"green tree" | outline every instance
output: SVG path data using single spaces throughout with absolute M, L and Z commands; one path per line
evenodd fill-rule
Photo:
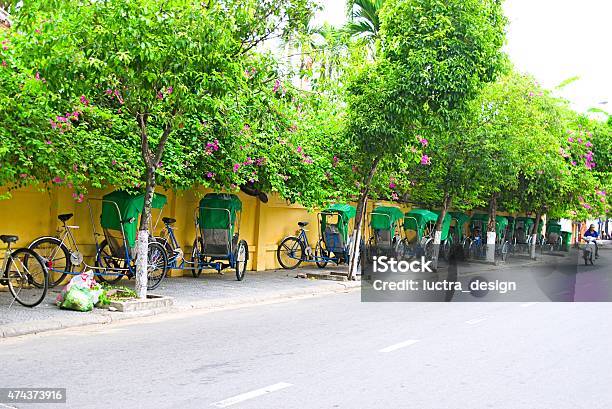
M 116 141 L 132 148 L 139 146 L 143 165 L 135 167 L 144 171 L 145 203 L 141 219 L 138 247 L 137 286 L 141 297 L 146 291 L 146 252 L 151 205 L 158 175 L 177 180 L 186 174 L 181 169 L 186 152 L 180 149 L 187 137 L 186 145 L 194 147 L 203 142 L 201 135 L 232 134 L 239 120 L 230 113 L 235 100 L 249 92 L 249 75 L 245 75 L 257 46 L 278 33 L 282 35 L 304 24 L 311 14 L 312 3 L 306 0 L 287 0 L 282 2 L 232 1 L 205 4 L 189 0 L 119 0 L 111 2 L 92 2 L 75 7 L 66 1 L 34 2 L 20 10 L 17 30 L 20 34 L 18 58 L 45 80 L 50 92 L 66 106 L 81 103 L 80 109 L 67 116 L 59 115 L 55 127 L 58 133 L 66 133 L 74 127 L 77 133 L 99 134 L 110 127 L 119 128 Z M 213 156 L 222 149 L 214 139 L 197 151 Z M 244 167 L 237 169 L 224 170 L 231 178 L 246 179 Z M 164 153 L 167 147 L 173 148 L 174 158 L 167 161 Z M 235 13 L 228 17 L 227 9 Z
M 355 78 L 349 89 L 348 120 L 347 133 L 363 159 L 361 191 L 355 224 L 356 232 L 353 237 L 353 255 L 357 252 L 362 218 L 371 182 L 380 162 L 389 155 L 403 150 L 406 145 L 414 144 L 416 135 L 428 129 L 443 128 L 451 117 L 459 115 L 465 108 L 467 102 L 476 96 L 483 84 L 494 80 L 505 60 L 501 48 L 503 44 L 505 20 L 499 1 L 390 0 L 386 1 L 381 12 L 380 47 L 380 59 Z M 358 258 L 353 256 L 350 273 L 356 272 Z

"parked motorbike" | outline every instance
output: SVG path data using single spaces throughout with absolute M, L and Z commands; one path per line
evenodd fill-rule
M 584 248 L 583 251 L 583 258 L 586 266 L 590 263 L 592 266 L 594 263 L 593 261 L 596 250 L 596 238 L 592 237 L 585 236 L 583 239 L 586 243 Z

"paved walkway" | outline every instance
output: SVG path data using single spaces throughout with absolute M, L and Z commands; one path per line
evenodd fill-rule
M 308 267 L 297 270 L 289 271 L 278 270 L 262 272 L 248 272 L 243 282 L 237 282 L 233 274 L 220 275 L 216 274 L 204 274 L 198 278 L 186 277 L 168 278 L 152 293 L 174 297 L 174 305 L 168 309 L 153 311 L 142 311 L 126 313 L 95 309 L 91 312 L 86 313 L 59 309 L 54 302 L 62 287 L 50 289 L 46 300 L 35 308 L 26 308 L 16 303 L 9 308 L 12 298 L 8 292 L 0 292 L 0 338 L 84 325 L 103 323 L 109 323 L 114 321 L 174 311 L 182 311 L 192 309 L 211 309 L 301 296 L 344 291 L 349 287 L 359 287 L 359 282 L 339 282 L 296 278 L 297 273 L 316 270 Z M 345 267 L 325 269 L 329 271 L 346 271 Z M 129 286 L 133 285 L 133 281 L 125 281 L 125 285 Z
M 168 278 L 153 293 L 173 297 L 175 303 L 171 308 L 124 313 L 99 309 L 86 313 L 58 309 L 54 302 L 61 288 L 54 288 L 49 291 L 46 301 L 32 309 L 16 304 L 9 308 L 12 298 L 8 292 L 0 292 L 0 338 L 86 325 L 108 323 L 132 318 L 193 309 L 215 309 L 313 295 L 344 291 L 361 286 L 359 282 L 344 282 L 295 278 L 298 272 L 347 272 L 346 267 L 331 267 L 321 270 L 313 266 L 309 266 L 296 270 L 277 270 L 262 272 L 248 272 L 244 281 L 238 282 L 230 272 L 225 275 L 204 274 L 199 278 L 184 277 L 176 278 Z M 533 261 L 524 256 L 511 258 L 507 263 L 497 266 L 484 263 L 462 263 L 459 269 L 459 275 L 467 275 L 499 269 L 517 268 L 551 261 L 553 256 L 545 256 L 539 261 Z M 133 285 L 133 281 L 125 281 L 125 285 Z M 445 264 L 440 264 L 441 271 L 445 269 Z

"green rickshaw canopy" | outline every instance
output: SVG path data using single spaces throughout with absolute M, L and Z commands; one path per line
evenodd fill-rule
M 395 226 L 396 222 L 404 217 L 404 214 L 401 209 L 391 206 L 377 206 L 371 214 L 371 218 L 370 223 L 371 227 L 376 230 L 391 230 Z
M 121 231 L 121 225 L 123 220 L 123 228 L 128 245 L 131 249 L 135 244 L 139 216 L 143 210 L 144 204 L 145 193 L 132 194 L 123 190 L 118 190 L 103 196 L 101 219 L 101 224 L 102 228 Z M 165 195 L 155 193 L 153 197 L 152 208 L 157 209 L 162 209 L 168 201 Z M 128 222 L 132 218 L 135 220 Z
M 404 230 L 411 230 L 416 232 L 419 240 L 423 237 L 425 227 L 429 223 L 434 223 L 437 221 L 438 215 L 431 211 L 423 209 L 413 209 L 406 213 L 405 212 L 404 223 Z
M 546 231 L 547 229 L 547 234 L 550 233 L 555 233 L 560 234 L 562 229 L 562 226 L 559 220 L 551 220 L 547 222 Z
M 447 240 L 450 231 L 450 227 L 452 220 L 452 216 L 447 212 L 443 221 L 441 228 L 441 241 L 443 241 Z M 440 215 L 440 211 L 436 210 L 432 211 L 438 216 Z M 436 221 L 437 223 L 437 218 Z
M 496 223 L 495 228 L 497 236 L 502 236 L 502 233 L 504 233 L 509 223 L 508 219 L 504 216 L 496 216 Z M 489 221 L 489 214 L 485 213 L 474 213 L 471 218 L 471 224 L 473 228 L 474 221 L 478 221 L 483 222 L 481 223 L 485 225 L 485 229 Z
M 234 236 L 233 235 L 237 213 L 242 211 L 242 203 L 236 194 L 218 193 L 208 193 L 199 201 L 198 218 L 198 223 L 200 228 L 209 229 L 225 229 L 230 230 L 230 237 Z
M 337 214 L 339 219 L 338 228 L 339 231 L 342 235 L 346 243 L 348 236 L 348 228 L 349 220 L 355 217 L 356 213 L 356 207 L 346 204 L 333 204 L 327 208 L 322 211 L 321 216 L 321 231 L 324 232 L 326 228 L 327 222 L 327 217 L 330 217 L 330 214 Z

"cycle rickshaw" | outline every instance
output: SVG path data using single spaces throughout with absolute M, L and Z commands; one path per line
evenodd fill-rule
M 535 222 L 535 219 L 528 217 L 517 217 L 514 221 L 514 227 L 512 241 L 513 239 L 513 248 L 515 248 L 522 252 L 529 252 L 530 243 L 532 242 L 532 233 Z
M 370 214 L 370 220 L 369 222 L 370 232 L 367 250 L 368 261 L 372 261 L 374 256 L 378 256 L 382 255 L 393 256 L 401 239 L 400 235 L 404 214 L 399 208 L 391 206 L 377 206 Z
M 344 263 L 348 264 L 350 260 L 349 222 L 356 216 L 356 208 L 347 204 L 334 204 L 317 214 L 319 237 L 314 253 L 309 243 L 305 228 L 309 222 L 298 222 L 299 232 L 297 236 L 288 236 L 282 240 L 277 249 L 277 260 L 283 269 L 295 269 L 303 262 L 314 262 L 320 268 L 325 268 L 329 261 L 338 265 Z
M 125 191 L 118 190 L 106 195 L 101 199 L 89 199 L 88 204 L 96 243 L 95 274 L 100 280 L 111 284 L 116 283 L 124 277 L 131 278 L 136 275 L 136 239 L 140 215 L 144 206 L 145 194 L 131 194 Z M 147 288 L 151 290 L 157 288 L 165 278 L 168 268 L 168 260 L 166 252 L 163 246 L 150 235 L 148 246 L 148 276 Z M 90 201 L 101 201 L 102 206 L 100 222 L 104 234 L 100 234 L 96 230 Z M 166 195 L 154 194 L 152 202 L 152 209 L 160 210 L 158 220 L 162 210 L 167 201 Z M 80 260 L 74 260 L 79 257 L 73 253 L 71 257 L 72 264 L 78 265 L 82 263 L 82 255 Z M 98 244 L 98 239 L 100 235 L 104 235 L 104 240 Z M 65 274 L 75 274 L 70 267 Z M 150 226 L 151 233 L 156 226 Z
M 488 230 L 489 215 L 485 213 L 474 213 L 470 219 L 470 227 L 471 237 L 467 239 L 464 248 L 468 256 L 474 258 L 484 258 L 486 255 L 486 235 L 484 235 Z M 496 216 L 495 227 L 496 238 L 495 247 L 495 256 L 500 257 L 504 261 L 506 260 L 510 249 L 510 244 L 506 237 L 506 233 L 509 222 L 507 218 L 503 216 Z
M 456 245 L 460 245 L 464 247 L 465 242 L 468 238 L 468 235 L 466 233 L 466 226 L 470 220 L 470 216 L 464 212 L 454 211 L 449 213 L 451 217 L 450 235 L 452 236 L 453 244 Z
M 166 226 L 160 239 L 169 255 L 169 263 L 170 269 L 188 270 L 192 272 L 193 277 L 199 277 L 204 269 L 214 269 L 220 274 L 227 268 L 234 269 L 237 281 L 242 281 L 245 276 L 249 255 L 247 242 L 240 239 L 240 229 L 242 210 L 242 202 L 236 195 L 223 193 L 208 193 L 200 201 L 195 211 L 195 226 L 196 236 L 194 241 L 190 259 L 186 260 L 183 256 L 183 252 L 176 238 L 173 225 L 177 219 L 165 217 L 162 220 Z
M 541 250 L 543 253 L 545 247 L 549 249 L 549 251 L 561 251 L 563 248 L 563 241 L 561 231 L 562 227 L 560 221 L 552 219 L 548 221 L 546 225 L 546 236 L 544 240 L 544 244 L 542 245 Z
M 405 214 L 403 227 L 404 235 L 398 247 L 398 257 L 402 259 L 410 259 L 423 257 L 427 260 L 432 260 L 434 253 L 434 240 L 433 236 L 438 216 L 436 213 L 423 209 L 413 209 Z

